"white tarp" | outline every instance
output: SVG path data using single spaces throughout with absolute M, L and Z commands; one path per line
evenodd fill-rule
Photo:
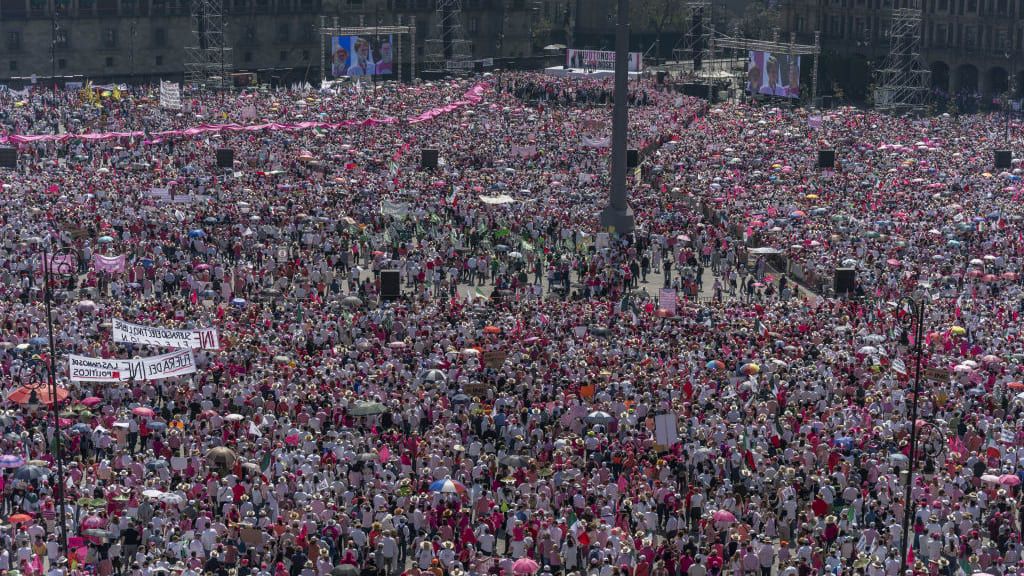
M 115 318 L 112 322 L 112 338 L 113 342 L 149 345 L 169 348 L 219 350 L 219 336 L 216 328 L 174 329 L 146 326 L 134 324 Z
M 131 380 L 139 381 L 167 379 L 195 373 L 196 369 L 193 352 L 189 349 L 147 358 L 123 359 L 111 359 L 93 358 L 69 354 L 69 373 L 71 381 L 100 382 L 121 382 Z

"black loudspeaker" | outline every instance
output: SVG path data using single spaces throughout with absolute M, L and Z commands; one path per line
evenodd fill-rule
M 1007 169 L 1011 168 L 1012 162 L 1012 155 L 1010 150 L 995 150 L 994 156 L 995 168 L 1000 169 Z
M 836 295 L 845 294 L 849 295 L 853 293 L 855 288 L 855 269 L 851 268 L 836 268 L 834 276 L 834 291 Z
M 640 163 L 639 158 L 639 154 L 638 150 L 634 149 L 627 149 L 627 168 L 634 168 L 638 167 Z
M 821 96 L 821 109 L 831 109 L 833 105 L 833 96 Z
M 830 169 L 834 168 L 835 162 L 835 150 L 819 150 L 818 155 L 818 167 Z
M 380 295 L 382 300 L 395 300 L 399 299 L 401 290 L 400 285 L 400 278 L 398 270 L 385 270 L 381 272 L 381 282 Z
M 434 149 L 421 149 L 421 169 L 436 169 L 438 165 L 438 159 L 439 155 L 438 150 Z
M 665 84 L 665 81 L 667 77 L 667 72 L 665 71 L 657 71 L 657 84 L 661 85 Z
M 0 147 L 0 168 L 4 168 L 15 169 L 17 166 L 17 160 L 18 156 L 17 149 L 13 147 Z
M 216 154 L 217 166 L 220 168 L 232 168 L 234 161 L 234 149 L 222 148 L 221 149 L 217 149 Z

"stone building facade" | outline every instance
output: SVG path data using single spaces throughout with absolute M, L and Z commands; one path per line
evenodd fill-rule
M 1020 57 L 1024 51 L 1024 0 L 916 0 L 922 3 L 921 57 L 931 71 L 932 88 L 937 97 L 973 98 L 987 102 L 1004 94 L 1013 86 L 1018 98 L 1024 88 L 1024 61 Z M 884 61 L 888 50 L 887 35 L 893 8 L 908 7 L 908 0 L 788 0 L 782 8 L 787 31 L 795 32 L 799 42 L 812 42 L 814 30 L 820 30 L 825 57 L 823 67 L 828 68 L 830 54 L 837 69 L 823 70 L 824 74 L 835 77 L 839 84 L 853 76 L 870 78 L 870 72 Z
M 41 82 L 53 75 L 70 79 L 87 78 L 97 82 L 134 80 L 181 79 L 184 69 L 185 46 L 194 45 L 188 0 L 0 0 L 0 82 L 23 81 L 34 76 Z M 433 0 L 223 0 L 227 42 L 232 49 L 233 71 L 259 71 L 261 81 L 314 81 L 320 77 L 319 16 L 344 26 L 366 26 L 416 23 L 417 32 L 417 58 L 422 63 L 425 42 L 434 32 L 435 6 Z M 539 54 L 549 38 L 543 3 L 538 0 L 463 0 L 463 26 L 476 58 L 523 58 Z

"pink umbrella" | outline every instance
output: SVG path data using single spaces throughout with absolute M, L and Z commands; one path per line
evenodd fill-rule
M 999 484 L 1006 486 L 1017 486 L 1021 484 L 1021 480 L 1018 475 L 1010 474 L 1004 474 L 999 477 Z
M 80 403 L 85 406 L 90 407 L 90 408 L 99 404 L 102 402 L 101 398 L 95 396 L 91 396 L 83 399 Z
M 719 522 L 727 522 L 731 523 L 736 521 L 736 517 L 732 512 L 725 510 L 719 510 L 714 512 L 712 517 L 714 521 Z
M 153 417 L 155 413 L 151 408 L 140 406 L 131 409 L 132 414 L 139 416 L 146 417 Z
M 533 574 L 537 572 L 539 568 L 538 563 L 532 559 L 524 557 L 515 561 L 513 565 L 513 572 L 516 574 Z

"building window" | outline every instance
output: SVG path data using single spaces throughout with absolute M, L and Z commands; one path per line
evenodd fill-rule
M 108 28 L 103 30 L 102 37 L 103 46 L 106 48 L 117 48 L 117 30 L 112 28 Z
M 9 70 L 12 71 L 17 71 L 18 67 L 17 61 L 13 60 L 9 61 Z
M 252 62 L 253 58 L 253 53 L 250 51 L 246 51 L 243 56 L 244 62 L 248 62 L 246 63 Z
M 469 33 L 474 34 L 478 33 L 479 25 L 479 17 L 473 16 L 468 19 L 468 24 L 467 28 Z
M 69 45 L 69 34 L 67 29 L 62 28 L 58 28 L 56 31 L 54 36 L 55 46 L 58 49 L 67 49 Z
M 302 57 L 304 61 L 306 61 L 310 60 L 310 52 L 308 49 L 304 49 L 303 51 L 302 49 Z
M 20 50 L 21 46 L 21 31 L 12 31 L 8 33 L 7 42 L 7 46 L 8 50 L 15 51 Z
M 57 60 L 57 67 L 62 70 L 66 69 L 67 65 L 67 63 L 66 59 L 62 58 L 61 58 Z
M 805 18 L 801 15 L 797 15 L 795 21 L 795 26 L 797 33 L 801 33 L 805 31 Z
M 155 58 L 155 65 L 158 66 L 162 66 L 164 63 L 164 57 L 161 55 L 157 55 Z
M 279 42 L 286 42 L 289 40 L 290 30 L 290 26 L 287 22 L 283 22 L 278 24 L 276 31 L 276 40 Z
M 167 40 L 167 30 L 164 28 L 157 28 L 153 30 L 153 42 L 154 46 L 161 47 L 166 46 Z
M 114 58 L 109 56 L 105 58 L 105 66 L 108 68 L 112 68 L 114 65 Z
M 255 42 L 257 38 L 256 27 L 253 25 L 247 25 L 244 31 L 244 37 L 245 41 L 250 42 Z

